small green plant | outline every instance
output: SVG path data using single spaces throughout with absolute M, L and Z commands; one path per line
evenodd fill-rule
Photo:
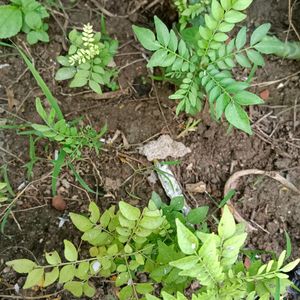
M 48 25 L 42 20 L 50 16 L 49 15 L 45 7 L 37 1 L 33 0 L 11 0 L 11 5 L 4 5 L 0 6 L 0 39 L 9 38 L 16 35 L 21 31 L 27 34 L 27 40 L 29 44 L 35 44 L 39 41 L 45 42 L 49 42 L 49 37 L 47 33 Z
M 179 14 L 179 20 L 180 30 L 182 30 L 187 27 L 187 25 L 191 24 L 192 25 L 199 25 L 204 23 L 204 19 L 203 17 L 204 13 L 210 12 L 209 11 L 209 7 L 211 3 L 211 0 L 198 0 L 194 1 L 186 0 L 173 0 L 173 2 Z
M 203 25 L 196 25 L 182 29 L 178 35 L 174 30 L 169 30 L 159 18 L 154 17 L 156 35 L 149 29 L 133 26 L 133 30 L 144 48 L 154 52 L 147 66 L 150 68 L 159 67 L 163 68 L 165 78 L 176 83 L 178 87 L 177 91 L 168 98 L 178 101 L 176 113 L 183 111 L 189 114 L 195 114 L 201 110 L 206 96 L 208 100 L 212 117 L 218 120 L 224 115 L 230 124 L 250 134 L 252 132 L 248 115 L 245 110 L 245 106 L 264 103 L 261 98 L 247 90 L 250 86 L 249 82 L 257 68 L 264 65 L 264 60 L 261 54 L 261 42 L 270 29 L 270 24 L 264 24 L 260 26 L 252 33 L 249 43 L 247 43 L 247 27 L 242 27 L 234 38 L 230 38 L 228 34 L 236 24 L 246 19 L 246 14 L 242 12 L 251 4 L 253 0 L 220 0 L 212 0 L 209 13 L 203 15 L 204 21 Z M 247 81 L 238 81 L 234 78 L 232 70 L 238 65 L 251 71 Z
M 56 159 L 53 161 L 54 165 L 54 169 L 52 185 L 52 191 L 54 195 L 56 192 L 56 186 L 57 178 L 61 169 L 64 164 L 69 165 L 72 169 L 72 161 L 80 159 L 82 155 L 82 150 L 85 148 L 94 149 L 98 154 L 101 149 L 103 144 L 100 140 L 107 130 L 107 126 L 105 126 L 98 132 L 90 126 L 79 126 L 75 120 L 69 122 L 63 118 L 64 119 L 58 119 L 54 108 L 52 108 L 48 114 L 45 110 L 39 98 L 36 98 L 36 109 L 39 115 L 44 122 L 44 124 L 29 124 L 35 130 L 27 132 L 22 132 L 22 134 L 33 134 L 41 138 L 47 139 L 53 142 L 57 142 L 59 146 L 59 151 Z
M 143 299 L 153 300 L 158 298 L 150 294 L 154 292 L 156 282 L 161 284 L 161 294 L 164 300 L 186 300 L 182 293 L 194 279 L 200 282 L 200 289 L 194 293 L 193 300 L 239 300 L 243 299 L 254 300 L 258 296 L 266 300 L 276 296 L 285 295 L 287 286 L 291 284 L 286 273 L 290 271 L 299 263 L 299 259 L 284 266 L 287 251 L 283 251 L 277 260 L 271 260 L 265 265 L 258 259 L 252 259 L 250 267 L 244 265 L 240 255 L 247 236 L 243 226 L 236 225 L 229 208 L 225 205 L 223 214 L 218 226 L 218 233 L 208 233 L 196 228 L 201 228 L 203 217 L 208 212 L 200 211 L 194 212 L 193 216 L 187 217 L 188 221 L 185 226 L 179 210 L 182 205 L 182 201 L 178 199 L 173 200 L 170 206 L 163 205 L 163 209 L 158 209 L 157 204 L 162 203 L 157 194 L 153 194 L 148 206 L 141 210 L 123 201 L 119 201 L 119 211 L 113 206 L 102 213 L 94 202 L 90 203 L 88 216 L 71 213 L 70 217 L 73 223 L 83 234 L 81 240 L 89 244 L 89 257 L 83 258 L 79 257 L 78 248 L 70 241 L 64 240 L 64 262 L 57 251 L 46 253 L 47 266 L 42 266 L 37 263 L 27 259 L 17 259 L 6 263 L 19 273 L 26 274 L 26 279 L 23 289 L 31 288 L 35 286 L 46 287 L 57 281 L 61 284 L 76 297 L 93 297 L 95 290 L 92 281 L 93 276 L 110 278 L 120 290 L 117 297 L 122 300 Z M 139 273 L 147 273 L 148 282 L 139 282 Z M 171 208 L 179 213 L 173 214 L 168 214 Z
M 100 140 L 105 133 L 107 129 L 106 125 L 98 132 L 89 125 L 85 126 L 79 125 L 79 120 L 75 120 L 67 121 L 64 116 L 55 98 L 42 78 L 28 58 L 20 48 L 16 47 L 24 61 L 27 65 L 47 99 L 51 109 L 47 112 L 44 108 L 39 98 L 36 99 L 36 110 L 44 123 L 45 124 L 29 123 L 31 122 L 26 123 L 18 133 L 24 135 L 30 135 L 30 161 L 26 166 L 30 176 L 32 173 L 33 166 L 37 159 L 35 153 L 35 142 L 32 138 L 32 135 L 37 136 L 38 139 L 45 138 L 52 142 L 56 142 L 58 146 L 57 154 L 53 162 L 54 167 L 52 177 L 52 192 L 54 196 L 56 193 L 56 188 L 58 177 L 63 166 L 67 165 L 70 168 L 81 185 L 91 193 L 95 193 L 84 181 L 76 171 L 72 163 L 74 161 L 81 159 L 83 148 L 94 149 L 98 154 L 101 149 L 103 144 Z M 13 46 L 3 43 L 0 44 L 4 46 L 13 47 Z
M 111 39 L 102 29 L 102 33 L 98 32 L 94 33 L 92 25 L 88 24 L 83 26 L 83 31 L 79 32 L 74 29 L 69 34 L 69 40 L 71 44 L 67 56 L 58 56 L 57 60 L 63 67 L 58 70 L 55 77 L 56 80 L 64 80 L 73 79 L 70 83 L 70 88 L 81 87 L 88 85 L 95 93 L 102 94 L 101 84 L 114 90 L 117 88 L 116 83 L 112 81 L 116 75 L 116 71 L 112 66 L 113 59 L 118 47 L 118 41 Z
M 276 37 L 274 36 L 266 36 L 259 45 L 259 51 L 262 53 L 267 54 L 271 54 L 284 58 L 289 59 L 300 60 L 300 42 L 292 41 L 283 42 Z

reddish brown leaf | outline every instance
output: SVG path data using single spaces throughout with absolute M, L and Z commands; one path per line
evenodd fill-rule
M 260 97 L 264 100 L 268 100 L 268 99 L 270 95 L 270 93 L 268 89 L 265 90 L 261 92 L 260 93 Z

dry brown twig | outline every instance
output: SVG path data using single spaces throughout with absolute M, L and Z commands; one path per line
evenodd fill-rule
M 90 0 L 103 14 L 109 17 L 116 18 L 127 18 L 138 11 L 138 10 L 149 2 L 149 0 L 145 0 L 140 2 L 136 7 L 127 14 L 125 15 L 116 15 L 107 10 L 102 6 L 99 4 L 97 0 Z
M 239 179 L 242 177 L 250 175 L 260 175 L 269 177 L 281 183 L 282 185 L 291 190 L 295 193 L 300 195 L 300 190 L 293 184 L 276 172 L 274 171 L 266 171 L 255 169 L 247 169 L 249 170 L 245 170 L 239 171 L 230 176 L 230 177 L 227 181 L 224 188 L 224 195 L 227 195 L 230 190 L 236 188 Z M 245 224 L 248 230 L 249 231 L 253 231 L 257 229 L 255 228 L 240 215 L 234 207 L 232 203 L 229 200 L 228 205 L 234 216 L 237 221 Z
M 289 26 L 290 28 L 288 29 L 292 28 L 300 42 L 300 35 L 297 30 L 293 23 L 293 8 L 295 5 L 297 1 L 298 0 L 295 0 L 293 4 L 292 5 L 291 0 L 288 0 L 288 14 Z

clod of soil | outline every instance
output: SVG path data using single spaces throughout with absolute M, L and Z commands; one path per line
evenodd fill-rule
M 53 203 L 51 203 L 54 208 L 60 211 L 64 211 L 67 207 L 67 205 L 65 201 L 61 195 L 57 195 L 53 197 L 52 202 Z

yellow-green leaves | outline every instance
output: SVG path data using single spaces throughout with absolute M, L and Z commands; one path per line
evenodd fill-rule
M 252 130 L 251 130 L 249 118 L 246 112 L 242 109 L 240 105 L 232 102 L 230 102 L 227 106 L 225 110 L 225 115 L 228 122 L 237 128 L 244 131 L 249 134 L 252 134 Z
M 16 272 L 21 273 L 28 273 L 34 269 L 37 266 L 35 262 L 32 261 L 27 259 L 15 259 L 17 260 L 13 260 L 6 263 L 6 265 L 12 267 Z
M 120 201 L 119 203 L 119 207 L 120 211 L 123 215 L 123 216 L 129 220 L 134 221 L 138 220 L 141 214 L 139 209 L 123 201 Z
M 72 213 L 70 213 L 70 217 L 72 222 L 75 226 L 78 229 L 82 232 L 86 232 L 87 231 L 93 227 L 93 223 L 86 217 L 78 214 Z
M 219 2 L 220 1 L 214 0 L 213 0 L 211 6 L 211 12 L 214 19 L 218 21 L 222 19 L 224 15 L 224 10 Z
M 97 223 L 99 221 L 100 215 L 100 211 L 96 203 L 95 202 L 91 202 L 89 206 L 90 218 L 89 218 L 92 223 Z
M 58 267 L 54 267 L 50 272 L 46 272 L 45 275 L 45 279 L 43 283 L 43 287 L 46 287 L 52 284 L 58 279 L 59 275 L 59 269 Z
M 67 260 L 71 262 L 77 261 L 78 255 L 78 254 L 77 250 L 73 243 L 67 240 L 64 240 L 64 244 L 65 248 L 64 251 L 64 255 L 66 259 Z
M 70 292 L 76 297 L 81 297 L 83 293 L 83 284 L 81 282 L 75 281 L 70 281 L 64 284 L 64 288 Z
M 184 254 L 192 254 L 196 252 L 199 246 L 199 242 L 197 237 L 188 229 L 177 219 L 176 218 L 177 234 L 178 244 L 181 250 Z
M 154 22 L 157 35 L 157 39 L 163 46 L 167 47 L 169 43 L 170 39 L 170 36 L 169 31 L 165 24 L 156 16 L 154 16 Z
M 0 38 L 9 38 L 17 34 L 21 31 L 27 33 L 27 40 L 29 44 L 34 44 L 39 41 L 49 42 L 49 38 L 46 32 L 48 26 L 44 24 L 42 19 L 49 16 L 44 6 L 36 1 L 34 0 L 29 0 L 25 2 L 23 1 L 11 1 L 13 5 L 0 5 Z
M 73 280 L 73 277 L 74 279 L 76 269 L 74 265 L 66 265 L 61 268 L 59 278 L 59 283 L 64 283 Z
M 0 13 L 1 17 L 0 24 L 0 38 L 2 39 L 11 37 L 15 35 L 21 30 L 22 24 L 22 12 L 18 7 L 10 5 L 2 5 L 0 8 Z
M 57 265 L 61 263 L 61 259 L 57 251 L 53 251 L 53 252 L 46 253 L 46 258 L 47 262 L 51 265 Z
M 188 256 L 175 261 L 172 261 L 170 264 L 170 265 L 182 270 L 188 270 L 194 267 L 198 263 L 199 259 L 199 257 L 194 255 L 190 255 L 192 256 Z
M 252 46 L 256 44 L 262 40 L 267 34 L 269 31 L 271 27 L 271 25 L 270 23 L 266 23 L 261 25 L 257 28 L 255 30 L 252 34 L 251 36 L 250 45 Z
M 218 226 L 218 233 L 221 238 L 221 239 L 225 240 L 229 238 L 234 234 L 236 230 L 236 226 L 234 218 L 229 209 L 227 205 L 225 207 L 224 205 L 223 213 L 220 222 Z
M 300 262 L 300 258 L 296 259 L 296 260 L 291 262 L 279 270 L 282 272 L 286 273 L 292 271 Z
M 35 269 L 29 272 L 24 285 L 23 288 L 26 289 L 30 288 L 34 286 L 42 284 L 42 281 L 44 273 L 44 269 L 42 268 L 37 268 L 39 269 Z
M 159 43 L 156 42 L 156 39 L 154 34 L 151 30 L 133 25 L 132 27 L 135 34 L 140 42 L 144 48 L 151 51 L 155 51 L 159 49 L 160 47 Z
M 254 0 L 236 0 L 238 1 L 234 1 L 234 3 L 232 7 L 234 9 L 239 11 L 247 9 L 253 1 Z

